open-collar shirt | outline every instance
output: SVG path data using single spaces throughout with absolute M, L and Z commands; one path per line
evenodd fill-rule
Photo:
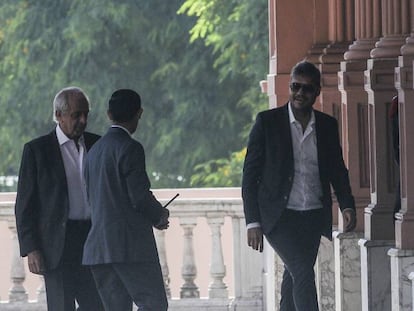
M 319 173 L 317 141 L 315 126 L 315 115 L 313 110 L 312 110 L 310 119 L 304 131 L 301 123 L 295 119 L 290 102 L 288 105 L 294 160 L 294 174 L 292 187 L 287 206 L 288 209 L 304 211 L 321 208 L 323 207 L 321 199 L 322 197 L 322 190 Z
M 91 211 L 87 199 L 83 170 L 83 166 L 86 154 L 86 148 L 83 135 L 78 139 L 78 147 L 74 140 L 69 138 L 64 134 L 59 125 L 56 126 L 56 133 L 64 165 L 68 190 L 69 208 L 68 219 L 77 220 L 86 220 L 90 219 Z

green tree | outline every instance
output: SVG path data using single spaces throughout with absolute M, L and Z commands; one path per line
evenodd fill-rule
M 263 0 L 254 1 L 238 0 L 221 1 L 217 0 L 186 0 L 178 12 L 197 17 L 197 21 L 191 31 L 191 42 L 202 40 L 206 46 L 212 47 L 215 58 L 214 67 L 218 69 L 220 81 L 230 78 L 240 81 L 244 81 L 243 88 L 241 83 L 238 89 L 241 94 L 237 102 L 237 107 L 241 109 L 246 108 L 250 111 L 250 118 L 246 122 L 239 136 L 245 144 L 254 117 L 258 111 L 265 109 L 267 105 L 265 96 L 261 94 L 258 85 L 259 81 L 264 79 L 267 69 L 268 48 L 267 1 Z M 213 159 L 197 166 L 191 181 L 192 186 L 240 186 L 242 168 L 245 152 L 245 148 L 240 151 L 233 152 L 225 158 Z

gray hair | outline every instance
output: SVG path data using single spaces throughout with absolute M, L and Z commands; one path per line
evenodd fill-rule
M 61 89 L 55 96 L 53 102 L 53 120 L 57 123 L 59 122 L 56 118 L 56 114 L 57 112 L 66 113 L 69 109 L 69 98 L 73 95 L 77 95 L 82 94 L 80 95 L 84 96 L 88 103 L 89 109 L 90 107 L 90 102 L 88 97 L 84 91 L 81 88 L 73 86 L 72 86 Z

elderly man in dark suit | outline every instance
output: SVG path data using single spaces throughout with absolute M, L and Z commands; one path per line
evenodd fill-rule
M 150 190 L 150 183 L 146 172 L 144 151 L 142 145 L 130 136 L 136 131 L 142 112 L 140 96 L 134 90 L 122 89 L 113 93 L 109 101 L 108 115 L 113 124 L 105 135 L 93 146 L 88 154 L 85 169 L 87 192 L 92 211 L 92 227 L 85 244 L 83 264 L 90 265 L 106 311 L 131 311 L 133 301 L 142 311 L 165 311 L 168 305 L 152 226 L 158 229 L 167 229 L 168 223 L 169 211 L 157 201 Z
M 242 193 L 247 226 L 248 243 L 253 249 L 263 251 L 263 233 L 284 263 L 285 269 L 282 283 L 280 307 L 281 311 L 319 311 L 313 270 L 322 234 L 331 240 L 332 210 L 331 185 L 334 190 L 343 215 L 345 230 L 350 232 L 356 226 L 355 205 L 351 191 L 347 168 L 344 164 L 339 138 L 337 121 L 332 117 L 313 109 L 315 101 L 320 92 L 320 72 L 313 64 L 303 61 L 294 66 L 291 73 L 289 103 L 284 106 L 259 113 L 250 134 L 243 172 Z
M 21 256 L 27 256 L 29 269 L 32 273 L 44 275 L 46 288 L 48 311 L 75 311 L 75 299 L 81 310 L 104 310 L 89 268 L 81 265 L 83 248 L 90 226 L 90 208 L 87 202 L 83 179 L 82 168 L 84 159 L 88 150 L 100 136 L 85 132 L 89 110 L 89 99 L 79 87 L 67 87 L 56 94 L 54 101 L 54 119 L 57 124 L 56 128 L 47 135 L 39 137 L 25 144 L 20 168 L 15 211 Z

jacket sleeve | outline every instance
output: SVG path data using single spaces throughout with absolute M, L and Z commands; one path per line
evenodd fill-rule
M 150 182 L 146 172 L 145 161 L 145 154 L 142 145 L 138 143 L 133 143 L 127 148 L 124 159 L 121 162 L 121 170 L 125 178 L 129 198 L 133 208 L 139 212 L 140 212 L 150 219 L 153 224 L 157 224 L 159 222 L 163 209 L 162 205 L 158 202 L 150 190 Z
M 37 168 L 34 153 L 29 144 L 26 144 L 24 147 L 19 175 L 15 208 L 16 225 L 20 248 L 20 252 L 21 256 L 27 256 L 31 251 L 39 249 L 38 230 L 38 211 L 37 188 L 36 179 L 37 181 Z
M 243 168 L 242 187 L 243 208 L 247 224 L 255 222 L 260 222 L 260 213 L 258 201 L 258 192 L 264 163 L 265 145 L 265 140 L 261 115 L 259 114 L 257 117 L 249 136 L 246 155 Z

